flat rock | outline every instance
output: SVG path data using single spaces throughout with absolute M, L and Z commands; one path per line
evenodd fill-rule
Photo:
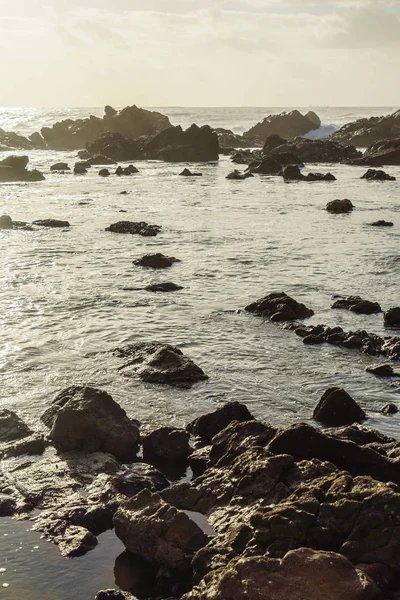
M 174 257 L 168 257 L 160 253 L 155 253 L 153 254 L 148 254 L 132 262 L 134 265 L 141 266 L 156 269 L 162 269 L 171 267 L 175 263 L 181 261 Z
M 128 234 L 135 234 L 147 237 L 156 236 L 161 230 L 161 226 L 155 225 L 150 225 L 145 222 L 139 222 L 121 221 L 110 225 L 104 230 L 117 233 Z
M 40 220 L 37 220 L 33 221 L 33 224 L 39 226 L 55 228 L 59 228 L 70 227 L 70 223 L 67 221 L 60 220 L 54 219 L 44 219 Z

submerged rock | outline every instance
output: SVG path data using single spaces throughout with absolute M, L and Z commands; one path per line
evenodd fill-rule
M 183 286 L 178 285 L 172 282 L 166 282 L 162 283 L 159 283 L 151 284 L 143 288 L 147 291 L 156 292 L 163 292 L 165 293 L 177 291 L 184 289 Z
M 314 411 L 313 418 L 317 421 L 328 427 L 339 427 L 344 425 L 348 425 L 365 420 L 367 416 L 361 408 L 345 390 L 337 387 L 333 387 L 326 390 Z
M 326 209 L 329 213 L 338 214 L 348 213 L 352 211 L 354 207 L 351 201 L 347 199 L 342 200 L 338 199 L 332 201 L 327 204 Z
M 358 314 L 373 314 L 383 312 L 379 304 L 379 303 L 366 300 L 363 299 L 359 296 L 348 296 L 350 297 L 337 299 L 332 306 L 333 309 L 345 309 L 349 310 Z
M 54 219 L 44 219 L 40 220 L 37 220 L 33 221 L 33 224 L 39 226 L 55 228 L 59 228 L 70 227 L 70 223 L 67 221 L 60 220 Z
M 58 162 L 60 163 L 53 164 L 50 168 L 51 171 L 69 171 L 71 170 L 68 164 L 64 162 Z
M 162 269 L 170 267 L 177 262 L 181 262 L 180 260 L 174 257 L 168 257 L 160 253 L 146 255 L 139 259 L 133 261 L 133 264 L 140 266 L 156 269 Z
M 208 379 L 207 375 L 190 358 L 186 356 L 177 348 L 170 345 L 158 342 L 141 342 L 129 345 L 122 348 L 118 348 L 113 352 L 121 358 L 125 358 L 130 360 L 119 369 L 125 376 L 137 376 L 144 381 L 152 383 L 166 384 L 177 387 L 190 388 L 194 383 Z
M 369 225 L 376 227 L 391 227 L 394 225 L 393 222 L 391 222 L 383 220 L 379 220 L 374 222 L 373 222 Z
M 297 165 L 289 165 L 284 168 L 282 174 L 285 181 L 334 181 L 336 180 L 335 176 L 330 173 L 325 174 L 317 173 L 308 173 L 307 175 L 303 175 Z
M 247 131 L 243 135 L 244 138 L 249 138 L 264 144 L 265 140 L 271 136 L 276 134 L 286 139 L 292 139 L 298 136 L 303 136 L 311 131 L 319 128 L 321 124 L 319 117 L 314 113 L 310 111 L 307 115 L 302 115 L 297 109 L 288 113 L 284 112 L 280 114 L 270 115 Z
M 129 234 L 135 234 L 147 237 L 152 236 L 156 236 L 161 230 L 161 226 L 155 225 L 150 225 L 145 222 L 140 222 L 120 221 L 109 226 L 104 230 L 116 233 Z
M 43 174 L 37 170 L 27 170 L 27 166 L 29 161 L 29 156 L 13 156 L 11 155 L 0 161 L 0 182 L 16 182 L 20 181 L 33 182 L 46 180 Z
M 382 377 L 390 377 L 394 375 L 395 374 L 392 365 L 388 364 L 380 364 L 376 365 L 373 365 L 366 368 L 366 372 L 371 373 L 377 376 Z
M 282 293 L 273 293 L 268 295 L 245 307 L 245 310 L 263 317 L 269 317 L 273 321 L 288 321 L 305 318 L 312 316 L 314 312 L 303 304 L 296 301 L 285 293 L 281 292 Z
M 226 179 L 231 180 L 243 180 L 253 176 L 254 175 L 250 172 L 246 172 L 242 173 L 237 170 L 232 171 L 234 172 L 229 173 L 226 177 Z
M 394 181 L 397 179 L 394 177 L 389 175 L 382 170 L 369 169 L 361 178 L 362 179 L 372 180 L 377 181 Z

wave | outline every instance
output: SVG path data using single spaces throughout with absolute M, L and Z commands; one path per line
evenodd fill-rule
M 337 124 L 322 124 L 316 131 L 315 129 L 302 137 L 313 140 L 324 139 L 331 135 L 337 131 L 342 127 Z

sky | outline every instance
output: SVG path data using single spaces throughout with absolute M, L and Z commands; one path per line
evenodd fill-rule
M 109 104 L 119 107 L 134 104 L 141 106 L 392 106 L 400 105 L 400 0 L 77 0 L 0 0 L 0 106 L 101 106 Z

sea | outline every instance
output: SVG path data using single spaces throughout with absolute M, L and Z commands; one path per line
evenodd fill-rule
M 77 152 L 29 151 L 29 167 L 41 170 L 47 179 L 43 182 L 0 184 L 0 213 L 21 221 L 54 218 L 70 221 L 70 229 L 0 230 L 0 407 L 16 411 L 33 429 L 41 429 L 40 416 L 58 392 L 71 385 L 85 383 L 107 390 L 131 417 L 150 427 L 172 424 L 179 427 L 228 401 L 243 401 L 254 415 L 278 427 L 312 420 L 313 409 L 328 386 L 343 386 L 369 415 L 365 424 L 393 437 L 400 437 L 400 416 L 383 416 L 382 407 L 391 401 L 400 406 L 400 384 L 396 378 L 378 379 L 364 370 L 379 359 L 333 346 L 306 347 L 293 332 L 242 311 L 247 304 L 272 292 L 284 291 L 316 311 L 308 323 L 338 325 L 347 330 L 363 329 L 384 336 L 395 333 L 384 329 L 382 313 L 369 316 L 331 309 L 334 295 L 358 295 L 381 304 L 383 310 L 400 305 L 400 166 L 385 169 L 398 180 L 391 182 L 368 182 L 360 179 L 366 168 L 336 164 L 307 165 L 305 171 L 332 172 L 338 181 L 285 183 L 282 178 L 259 176 L 241 181 L 226 180 L 226 175 L 236 167 L 226 155 L 218 163 L 193 165 L 202 178 L 178 177 L 185 165 L 148 161 L 135 163 L 140 172 L 136 176 L 100 178 L 96 167 L 83 176 L 50 172 L 50 166 L 58 161 L 77 162 Z M 98 547 L 83 558 L 64 560 L 56 548 L 31 531 L 32 522 L 0 519 L 0 599 L 55 600 L 91 600 L 99 589 L 115 586 L 114 562 L 124 549 L 111 531 L 101 535 Z M 206 371 L 209 379 L 186 391 L 123 378 L 111 349 L 137 341 L 160 341 L 176 345 Z M 212 108 L 156 107 L 176 125 L 207 124 L 241 133 L 268 115 L 296 108 L 316 111 L 323 125 L 309 137 L 325 137 L 352 120 L 392 113 L 399 107 L 228 107 Z M 62 119 L 104 114 L 102 108 L 0 108 L 0 128 L 26 135 Z M 162 226 L 162 233 L 153 238 L 107 233 L 104 228 L 119 220 L 144 221 Z M 182 260 L 167 271 L 153 271 L 135 266 L 132 261 L 154 251 Z M 349 215 L 329 215 L 325 209 L 326 203 L 337 198 L 350 198 L 356 209 Z M 167 294 L 144 291 L 146 285 L 169 280 L 184 287 L 181 291 Z M 379 219 L 393 221 L 394 228 L 371 228 L 369 223 Z

